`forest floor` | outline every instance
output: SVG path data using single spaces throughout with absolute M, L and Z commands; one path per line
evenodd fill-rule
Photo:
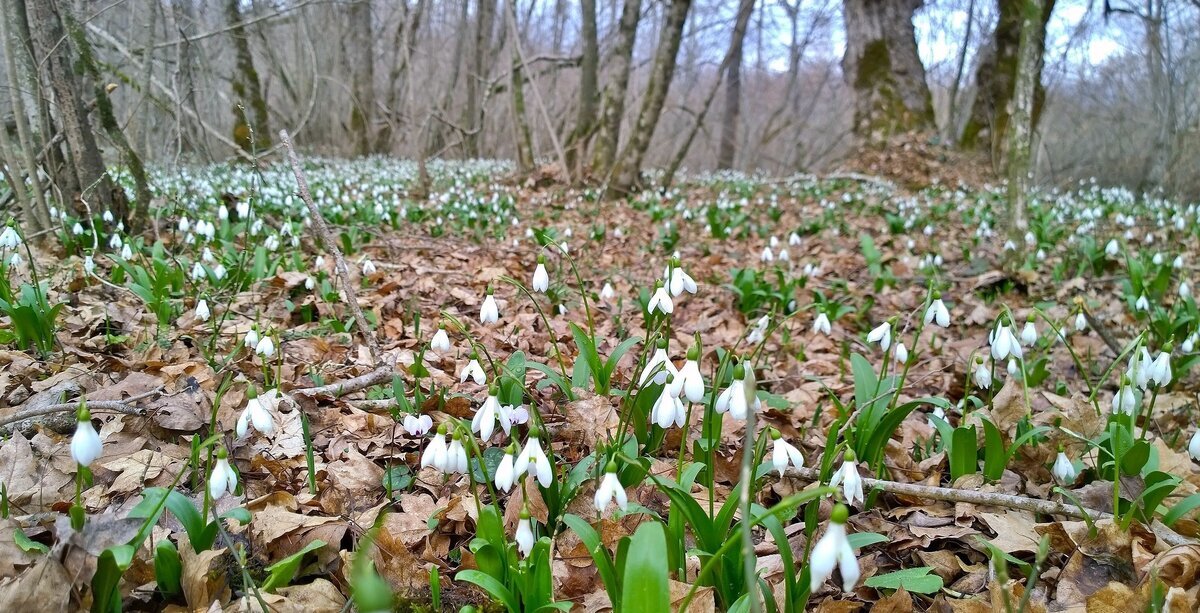
M 601 203 L 594 191 L 509 181 L 503 163 L 434 164 L 434 192 L 425 200 L 410 197 L 414 168 L 409 163 L 306 159 L 305 171 L 318 205 L 339 237 L 370 332 L 364 336 L 284 163 L 258 171 L 213 167 L 159 176 L 154 228 L 132 237 L 104 221 L 64 216 L 59 234 L 26 242 L 50 305 L 61 304 L 51 347 L 24 348 L 14 332 L 0 353 L 0 600 L 13 610 L 74 610 L 93 606 L 109 547 L 135 542 L 115 587 L 126 610 L 338 611 L 346 608 L 358 550 L 397 595 L 397 610 L 450 609 L 490 600 L 484 591 L 454 576 L 480 565 L 471 546 L 483 506 L 495 504 L 512 535 L 525 505 L 542 535 L 550 534 L 552 595 L 578 612 L 613 608 L 591 551 L 560 519 L 567 513 L 586 519 L 609 549 L 657 516 L 665 521 L 679 505 L 649 476 L 627 487 L 629 511 L 602 515 L 592 505 L 604 458 L 635 456 L 657 478 L 696 482 L 686 490 L 706 509 L 721 506 L 741 480 L 745 421 L 712 421 L 713 376 L 729 353 L 750 357 L 763 410 L 754 419 L 800 449 L 806 465 L 827 481 L 847 445 L 860 456 L 862 476 L 925 487 L 926 494 L 868 487 L 866 502 L 850 505 L 861 579 L 850 593 L 827 581 L 807 598 L 806 611 L 1016 611 L 1028 585 L 1027 611 L 1135 611 L 1160 602 L 1171 610 L 1197 610 L 1200 524 L 1194 520 L 1200 474 L 1187 453 L 1196 426 L 1195 308 L 1186 284 L 1200 259 L 1196 209 L 1090 186 L 1042 195 L 1028 237 L 1006 250 L 1001 192 L 959 184 L 956 175 L 919 187 L 859 175 L 781 180 L 710 174 L 626 202 Z M 532 407 L 557 467 L 553 498 L 531 478 L 506 495 L 478 482 L 491 480 L 509 438 L 503 432 L 482 445 L 483 466 L 472 458 L 474 476 L 420 466 L 432 435 L 413 435 L 402 425 L 405 411 L 424 413 L 437 425 L 470 422 L 490 392 L 460 375 L 474 346 L 490 380 L 518 377 L 504 400 Z M 654 349 L 631 340 L 607 384 L 578 363 L 589 337 L 602 361 L 627 340 L 661 332 L 679 368 L 698 337 L 708 392 L 687 426 L 662 429 L 645 422 L 658 389 L 635 396 L 640 369 Z M 762 527 L 752 530 L 758 574 L 781 604 L 821 534 L 835 500 L 827 496 L 783 517 L 789 554 Z M 218 497 L 214 513 L 235 512 L 207 537 L 173 506 L 145 530 L 146 501 L 171 489 L 190 502 L 196 515 L 209 507 L 207 466 L 218 446 L 239 475 L 236 494 Z M 1141 413 L 1126 425 L 1110 409 L 1130 355 L 1156 354 L 1173 340 L 1171 382 L 1135 391 Z M 686 552 L 669 584 L 673 608 L 695 582 L 690 610 L 730 610 L 732 597 L 708 576 L 697 579 L 703 552 L 691 527 L 674 547 Z M 88 519 L 81 530 L 66 517 L 76 498 L 78 468 L 69 448 L 80 396 L 92 406 L 103 447 L 78 502 Z M 766 509 L 816 486 L 811 471 L 756 471 L 754 501 Z M 675 252 L 698 287 L 677 297 L 669 320 L 645 313 L 655 285 Z M 876 404 L 863 385 L 898 387 L 885 412 L 915 408 L 870 450 L 864 418 Z M 1018 335 L 1028 319 L 1038 332 L 1021 361 L 991 360 L 988 335 L 1005 316 Z M 270 433 L 234 431 L 253 390 L 282 392 Z M 1068 509 L 1059 515 L 996 503 L 958 501 L 947 490 L 1045 500 Z M 896 316 L 895 337 L 911 355 L 894 362 L 867 332 Z M 932 288 L 951 314 L 948 328 L 923 324 Z M 164 586 L 164 542 L 178 551 L 180 586 Z M 527 293 L 539 253 L 545 256 L 549 288 Z M 243 341 L 251 330 L 275 341 L 275 354 L 261 355 Z M 480 323 L 480 311 L 490 286 L 498 303 L 498 322 Z M 446 322 L 451 351 L 428 351 L 437 323 Z M 1063 450 L 1077 475 L 1057 482 L 1050 469 Z M 31 279 L 29 261 L 4 270 L 13 288 Z M 13 421 L 26 412 L 70 404 L 67 411 Z M 975 361 L 986 357 L 990 388 L 981 387 Z M 813 330 L 817 314 L 827 314 L 829 333 Z M 632 445 L 612 444 L 618 431 L 630 432 Z M 349 392 L 312 387 L 349 382 Z M 95 271 L 85 272 L 83 255 L 92 255 Z

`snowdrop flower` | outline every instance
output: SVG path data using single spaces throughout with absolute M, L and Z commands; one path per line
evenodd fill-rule
M 498 391 L 494 385 L 488 390 L 488 395 L 480 408 L 473 417 L 472 422 L 472 431 L 480 434 L 481 440 L 485 442 L 489 440 L 494 432 L 497 419 L 497 415 L 500 405 L 497 397 Z
M 694 280 L 682 269 L 678 256 L 673 256 L 670 260 L 667 267 L 664 271 L 664 284 L 667 286 L 669 294 L 673 297 L 679 297 L 685 290 L 689 293 L 695 294 L 697 290 L 697 286 Z
M 515 443 L 511 443 L 505 450 L 505 454 L 497 468 L 494 478 L 495 486 L 502 491 L 507 492 L 511 490 L 514 485 L 516 480 L 515 466 L 515 459 L 516 447 Z
M 517 475 L 526 475 L 535 476 L 542 487 L 549 487 L 552 481 L 552 470 L 548 459 L 539 442 L 539 433 L 536 427 L 531 427 L 528 440 L 515 462 L 514 469 Z
M 259 341 L 259 336 L 256 327 L 252 327 L 246 334 L 243 341 L 243 345 L 247 348 L 255 349 Z
M 774 249 L 778 247 L 779 241 L 776 236 L 772 235 L 769 239 L 768 243 L 770 248 Z
M 422 415 L 418 416 L 411 414 L 404 416 L 403 427 L 409 436 L 416 437 L 421 437 L 432 429 L 432 419 L 427 415 Z
M 1191 290 L 1190 285 L 1186 279 L 1180 282 L 1178 290 L 1178 294 L 1180 298 L 1186 300 L 1191 297 Z
M 628 506 L 627 495 L 617 476 L 616 462 L 610 460 L 607 465 L 605 474 L 596 490 L 594 498 L 594 505 L 598 513 L 603 515 L 610 504 L 615 500 L 618 507 L 622 511 L 626 511 Z
M 926 310 L 923 321 L 927 325 L 933 323 L 942 328 L 948 328 L 950 321 L 950 317 L 948 309 L 945 305 L 940 293 L 935 290 L 932 295 L 932 300 Z
M 908 350 L 903 342 L 899 342 L 895 346 L 893 353 L 894 359 L 896 363 L 902 365 L 907 364 L 909 356 Z
M 682 427 L 686 421 L 686 408 L 673 391 L 674 387 L 673 383 L 675 378 L 673 375 L 669 375 L 666 383 L 652 408 L 650 417 L 651 421 L 663 429 L 667 429 L 675 425 Z
M 540 254 L 537 257 L 537 263 L 532 280 L 531 289 L 535 292 L 545 293 L 549 286 L 549 279 L 545 264 L 545 256 Z
M 1172 379 L 1172 372 L 1170 358 L 1170 354 L 1173 346 L 1168 342 L 1147 369 L 1149 380 L 1158 386 L 1164 386 L 1169 385 Z
M 700 351 L 698 345 L 694 345 L 688 350 L 687 358 L 683 367 L 679 369 L 675 379 L 676 385 L 676 395 L 685 398 L 692 403 L 698 403 L 703 399 L 705 386 L 698 362 Z
M 237 485 L 237 475 L 229 463 L 227 450 L 223 447 L 218 447 L 216 454 L 216 460 L 210 473 L 208 486 L 211 500 L 215 501 L 223 497 L 227 493 L 234 496 Z
M 420 468 L 432 467 L 440 471 L 444 471 L 448 449 L 446 440 L 447 424 L 441 424 L 438 429 L 437 432 L 428 445 L 422 455 L 420 463 Z
M 1004 251 L 1016 251 L 1016 244 L 1010 239 L 1004 243 L 1003 247 Z
M 22 244 L 23 241 L 20 235 L 16 230 L 11 221 L 0 234 L 0 248 L 10 249 L 14 249 Z
M 524 424 L 528 422 L 529 418 L 529 413 L 527 408 L 523 405 L 511 406 L 513 405 L 500 405 L 498 412 L 498 420 L 505 434 L 510 436 L 512 426 Z
M 1189 454 L 1193 460 L 1200 462 L 1200 429 L 1198 429 L 1191 439 L 1188 448 Z
M 1060 447 L 1051 471 L 1053 477 L 1062 485 L 1070 485 L 1077 479 L 1077 471 L 1071 461 Z
M 744 364 L 739 362 L 734 368 L 732 381 L 729 387 L 718 396 L 714 409 L 719 413 L 729 412 L 732 418 L 745 420 L 749 410 L 759 411 L 762 402 L 755 396 L 753 385 L 753 376 L 750 370 Z
M 931 428 L 936 428 L 936 423 L 933 418 L 935 417 L 941 420 L 945 421 L 945 413 L 944 409 L 940 406 L 934 405 L 934 406 L 929 418 L 927 418 L 927 422 Z
M 1122 413 L 1128 415 L 1135 415 L 1138 410 L 1138 403 L 1131 384 L 1130 377 L 1127 375 L 1122 378 L 1122 382 L 1112 400 L 1112 412 L 1115 414 Z
M 120 255 L 122 259 L 127 260 L 132 259 L 133 255 L 132 251 L 128 243 L 127 243 L 122 246 Z
M 198 320 L 205 322 L 211 317 L 211 312 L 205 299 L 201 299 L 197 304 L 195 308 L 195 315 Z
M 1012 332 L 1010 327 L 1002 323 L 998 323 L 996 328 L 992 331 L 990 340 L 991 346 L 991 355 L 993 359 L 998 361 L 1006 359 L 1011 356 L 1019 359 L 1023 357 L 1023 352 L 1019 342 Z
M 1160 252 L 1156 252 L 1152 259 L 1152 263 L 1157 266 L 1161 266 L 1164 261 L 1164 255 Z
M 1081 310 L 1076 316 L 1074 322 L 1074 326 L 1077 332 L 1081 332 L 1087 329 L 1087 320 L 1085 315 Z
M 868 343 L 878 343 L 883 351 L 887 351 L 891 345 L 892 329 L 892 324 L 890 320 L 884 322 L 869 332 L 867 336 Z
M 306 290 L 311 291 L 315 288 L 316 284 L 315 279 L 311 276 L 306 276 L 304 284 Z
M 73 235 L 78 236 L 84 234 L 84 229 L 80 222 L 75 222 L 72 228 Z
M 432 339 L 430 345 L 431 350 L 438 355 L 448 353 L 451 349 L 450 341 L 444 328 L 444 324 L 439 323 L 439 326 Z
M 363 276 L 369 276 L 374 275 L 377 271 L 376 267 L 372 260 L 368 258 L 364 258 L 362 262 L 361 272 Z
M 108 244 L 110 249 L 115 250 L 119 249 L 123 246 L 124 242 L 119 235 L 114 233 L 111 236 Z
M 263 434 L 270 436 L 274 430 L 274 417 L 273 412 L 277 403 L 277 390 L 267 390 L 260 396 L 255 387 L 251 386 L 248 391 L 248 397 L 246 407 L 238 418 L 235 431 L 239 439 L 247 434 L 250 425 Z
M 1179 254 L 1173 261 L 1172 266 L 1176 269 L 1181 269 L 1184 263 L 1183 256 Z
M 787 248 L 782 248 L 784 249 L 780 249 L 778 256 L 779 261 L 784 262 L 790 261 L 790 256 L 789 252 Z
M 803 467 L 804 459 L 800 451 L 794 446 L 783 439 L 781 434 L 776 428 L 770 428 L 770 435 L 773 441 L 771 456 L 772 465 L 774 470 L 778 471 L 780 477 L 783 477 L 786 469 L 789 464 L 798 469 Z
M 666 352 L 667 342 L 666 338 L 659 338 L 656 344 L 656 350 L 646 364 L 639 379 L 639 387 L 644 386 L 653 373 L 653 383 L 661 385 L 667 381 L 668 376 L 679 374 L 670 360 Z M 662 368 L 658 368 L 661 364 Z
M 442 470 L 443 474 L 465 474 L 468 470 L 468 462 L 464 446 L 461 440 L 462 434 L 457 430 L 453 433 L 451 441 L 447 449 L 445 459 L 445 464 Z
M 669 314 L 673 312 L 673 303 L 670 294 L 661 282 L 656 282 L 656 288 L 647 305 L 647 312 L 652 314 L 656 311 L 663 314 Z
M 499 315 L 498 307 L 493 295 L 492 287 L 488 286 L 484 300 L 481 306 L 479 318 L 481 323 L 486 324 L 497 323 Z
M 219 281 L 225 278 L 227 274 L 226 268 L 222 263 L 218 263 L 212 270 L 213 277 Z
M 819 312 L 814 321 L 812 332 L 827 335 L 831 335 L 831 323 L 825 312 Z
M 319 269 L 323 268 L 325 261 L 324 257 L 322 255 L 318 255 L 314 261 L 314 268 Z
M 218 208 L 218 219 L 221 221 L 226 221 L 228 218 L 228 209 L 225 204 L 221 204 Z
M 761 262 L 766 263 L 771 263 L 774 259 L 774 255 L 770 247 L 765 247 L 761 253 L 760 258 Z
M 479 363 L 477 355 L 473 350 L 468 363 L 459 373 L 460 383 L 465 383 L 469 377 L 478 385 L 484 385 L 486 382 L 486 375 Z
M 272 337 L 268 334 L 263 336 L 256 344 L 254 350 L 256 354 L 262 356 L 265 360 L 273 357 L 276 351 Z
M 610 283 L 606 281 L 600 293 L 600 298 L 605 301 L 612 300 L 615 295 L 614 289 Z
M 515 539 L 522 557 L 527 557 L 530 553 L 536 541 L 535 530 L 532 521 L 530 513 L 527 506 L 522 508 L 515 535 Z
M 77 426 L 70 444 L 72 458 L 78 465 L 87 467 L 101 455 L 101 441 L 97 432 L 91 422 L 90 412 L 87 408 L 85 400 L 81 400 L 77 415 Z
M 1126 377 L 1137 385 L 1140 389 L 1146 389 L 1150 381 L 1151 367 L 1154 361 L 1146 348 L 1142 347 L 1130 357 L 1129 365 L 1126 373 Z
M 102 217 L 103 221 L 107 223 L 111 223 L 114 221 L 114 217 L 110 210 L 106 210 L 103 212 Z
M 1195 334 L 1186 338 L 1181 345 L 1182 350 L 1186 353 L 1193 353 L 1194 347 L 1196 341 Z
M 813 548 L 809 563 L 810 573 L 810 591 L 814 592 L 831 577 L 834 567 L 838 568 L 841 574 L 843 591 L 851 592 L 860 575 L 858 562 L 848 540 L 845 528 L 845 524 L 848 519 L 849 511 L 845 505 L 837 504 L 831 514 L 829 525 L 821 538 Z
M 1105 248 L 1105 253 L 1110 257 L 1115 257 L 1119 254 L 1120 250 L 1119 245 L 1116 239 L 1111 239 L 1107 244 Z
M 763 342 L 768 328 L 770 324 L 769 316 L 764 315 L 756 321 L 755 325 L 746 336 L 747 343 L 751 345 L 757 345 Z
M 1020 341 L 1027 346 L 1031 346 L 1035 344 L 1038 338 L 1037 330 L 1032 315 L 1029 315 L 1023 328 L 1020 335 Z
M 848 448 L 844 453 L 843 463 L 830 480 L 830 487 L 837 487 L 840 483 L 843 488 L 843 495 L 847 503 L 853 505 L 857 499 L 860 505 L 864 502 L 862 481 L 857 469 L 855 452 Z
M 1015 376 L 1019 374 L 1020 370 L 1017 360 L 1014 358 L 1009 358 L 1007 362 L 1006 367 L 1007 373 L 1011 376 Z
M 177 226 L 179 233 L 187 233 L 191 226 L 189 219 L 185 215 L 179 219 Z
M 801 244 L 801 238 L 797 233 L 793 232 L 789 234 L 788 240 L 788 244 L 792 246 L 796 246 Z
M 21 257 L 19 252 L 14 252 L 9 259 L 9 266 L 13 268 L 19 268 L 23 262 L 23 258 Z
M 238 201 L 235 207 L 238 214 L 239 218 L 244 219 L 249 218 L 250 208 L 250 204 L 248 200 Z
M 90 255 L 86 255 L 84 259 L 83 266 L 84 270 L 87 275 L 93 275 L 95 268 L 95 263 L 93 257 Z
M 983 358 L 976 356 L 976 364 L 974 372 L 974 377 L 976 385 L 982 389 L 990 389 L 992 384 L 992 378 L 990 370 L 985 366 Z
M 1139 296 L 1135 302 L 1135 309 L 1141 311 L 1145 311 L 1149 310 L 1149 303 L 1147 298 L 1144 293 Z

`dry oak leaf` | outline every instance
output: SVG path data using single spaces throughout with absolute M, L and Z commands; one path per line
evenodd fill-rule
M 231 594 L 227 573 L 222 561 L 226 548 L 204 550 L 206 551 L 196 554 L 185 535 L 181 535 L 178 550 L 180 554 L 182 567 L 181 586 L 186 601 L 193 610 L 204 609 L 217 602 L 226 602 Z
M 902 587 L 890 595 L 876 602 L 872 609 L 873 613 L 913 613 L 913 605 L 912 596 Z
M 0 580 L 0 603 L 4 603 L 4 609 L 11 611 L 67 611 L 71 592 L 72 578 L 60 562 L 50 556 L 41 556 L 34 565 L 15 577 L 11 577 Z
M 273 613 L 338 613 L 346 609 L 346 597 L 342 595 L 335 585 L 327 580 L 319 578 L 310 583 L 279 588 L 275 594 L 262 592 L 261 597 Z M 254 597 L 243 597 L 231 603 L 223 609 L 225 613 L 258 613 L 261 607 Z

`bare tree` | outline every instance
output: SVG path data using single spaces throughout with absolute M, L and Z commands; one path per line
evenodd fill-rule
M 641 9 L 641 0 L 625 0 L 623 5 L 616 35 L 616 42 L 612 51 L 612 73 L 603 93 L 599 125 L 593 157 L 593 166 L 596 173 L 602 176 L 610 175 L 616 160 L 620 137 L 620 131 L 632 62 L 633 49 L 635 45 Z
M 357 155 L 366 155 L 374 151 L 372 133 L 374 129 L 375 106 L 374 87 L 375 70 L 374 37 L 372 29 L 372 9 L 370 0 L 354 0 L 348 8 L 349 34 L 343 41 L 347 48 L 346 56 L 349 61 L 354 100 L 351 110 L 349 124 Z
M 582 176 L 582 168 L 590 139 L 595 129 L 599 99 L 598 89 L 599 48 L 597 31 L 596 0 L 580 0 L 581 22 L 580 35 L 582 45 L 580 71 L 579 98 L 575 127 L 569 137 L 566 145 L 568 164 L 576 167 L 577 176 Z
M 1033 138 L 1033 108 L 1036 85 L 1040 79 L 1041 51 L 1045 43 L 1039 39 L 1044 36 L 1043 3 L 1048 0 L 1018 0 L 1022 5 L 1022 21 L 1019 48 L 1016 65 L 1016 76 L 1011 104 L 1012 109 L 1007 130 L 1008 135 L 1007 158 L 1009 236 L 1014 244 L 1023 244 L 1022 238 L 1028 227 L 1026 208 L 1030 169 L 1030 154 Z
M 853 132 L 868 145 L 884 144 L 891 135 L 905 132 L 925 130 L 933 127 L 934 118 L 931 95 L 925 80 L 925 71 L 918 54 L 912 15 L 922 4 L 922 0 L 845 0 L 843 6 L 846 35 L 846 48 L 842 63 L 844 79 L 855 91 Z
M 464 152 L 467 157 L 478 157 L 480 153 L 480 136 L 483 116 L 480 84 L 486 81 L 487 73 L 487 60 L 491 53 L 492 43 L 492 34 L 495 27 L 495 0 L 478 0 L 476 12 L 475 39 L 472 58 L 466 89 L 465 121 L 468 131 L 464 138 Z
M 733 168 L 736 149 L 737 130 L 741 111 L 741 70 L 743 59 L 743 43 L 750 18 L 753 12 L 754 0 L 741 0 L 739 6 L 729 49 L 727 55 L 727 64 L 725 68 L 725 81 L 726 95 L 717 165 L 719 169 Z
M 225 0 L 225 15 L 235 50 L 236 66 L 232 80 L 232 85 L 235 101 L 232 111 L 235 118 L 233 133 L 234 139 L 244 151 L 250 152 L 255 148 L 263 149 L 269 146 L 270 138 L 268 108 L 262 89 L 249 44 L 248 34 L 242 17 L 239 0 Z M 252 116 L 247 117 L 247 106 Z

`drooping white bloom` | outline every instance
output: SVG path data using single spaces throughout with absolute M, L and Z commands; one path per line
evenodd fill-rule
M 615 295 L 615 291 L 610 282 L 605 282 L 605 283 L 600 293 L 600 298 L 607 301 L 613 299 Z
M 9 259 L 9 267 L 14 268 L 18 268 L 22 265 L 24 261 L 19 252 L 14 252 Z
M 784 440 L 779 432 L 772 428 L 771 435 L 773 442 L 771 459 L 773 469 L 779 473 L 780 477 L 784 476 L 785 470 L 789 464 L 798 469 L 803 467 L 804 459 L 799 449 Z
M 464 383 L 470 377 L 477 385 L 484 385 L 486 382 L 486 375 L 479 363 L 476 354 L 472 353 L 469 361 L 465 367 L 460 372 L 460 383 Z
M 252 327 L 246 334 L 243 341 L 243 345 L 247 348 L 254 349 L 257 345 L 259 341 L 259 336 L 256 328 Z
M 666 352 L 666 339 L 660 339 L 657 344 L 656 350 L 646 364 L 639 379 L 639 387 L 645 385 L 647 380 L 653 375 L 653 383 L 661 385 L 667 381 L 668 376 L 676 376 L 678 372 L 670 360 Z
M 362 263 L 361 271 L 363 276 L 369 276 L 374 275 L 377 271 L 376 267 L 373 261 L 369 258 L 365 258 Z
M 894 353 L 893 351 L 894 358 L 897 363 L 902 365 L 908 363 L 909 354 L 904 342 L 900 342 L 895 345 Z
M 1078 312 L 1075 318 L 1074 324 L 1076 331 L 1080 332 L 1084 331 L 1087 327 L 1087 321 L 1086 317 L 1083 312 Z
M 765 247 L 761 253 L 760 258 L 761 262 L 766 263 L 771 263 L 774 259 L 774 255 L 770 247 Z
M 1178 269 L 1182 269 L 1184 262 L 1182 255 L 1177 255 L 1172 264 L 1173 268 Z
M 95 263 L 93 257 L 90 255 L 86 255 L 84 258 L 83 266 L 86 274 L 91 275 L 94 273 L 95 267 Z
M 274 389 L 264 391 L 260 396 L 252 386 L 248 393 L 247 403 L 237 422 L 235 431 L 239 438 L 244 437 L 248 432 L 248 427 L 252 425 L 257 430 L 265 435 L 271 435 L 274 430 L 274 411 L 278 402 L 278 391 Z
M 121 251 L 121 258 L 125 260 L 131 260 L 133 257 L 133 253 L 130 245 L 127 243 L 122 246 Z
M 452 439 L 447 449 L 445 459 L 445 465 L 442 472 L 446 474 L 465 474 L 468 470 L 468 462 L 464 446 L 461 440 L 461 434 L 457 431 L 452 435 Z
M 268 359 L 275 355 L 275 346 L 272 338 L 269 334 L 264 336 L 255 344 L 255 352 L 256 354 Z
M 1172 379 L 1172 372 L 1170 358 L 1170 348 L 1168 344 L 1158 355 L 1148 369 L 1148 375 L 1150 380 L 1159 386 L 1164 386 L 1169 385 Z
M 1020 337 L 1021 342 L 1027 346 L 1031 346 L 1035 344 L 1038 338 L 1036 326 L 1032 319 L 1027 320 L 1021 332 Z
M 512 426 L 527 423 L 529 419 L 529 413 L 527 408 L 523 405 L 511 406 L 513 405 L 500 405 L 498 413 L 498 420 L 505 434 L 510 436 Z
M 1135 309 L 1141 311 L 1145 311 L 1149 310 L 1149 303 L 1147 298 L 1144 293 L 1139 296 L 1135 302 Z
M 73 235 L 78 236 L 84 234 L 84 228 L 80 222 L 75 222 L 72 228 Z
M 682 268 L 677 255 L 672 257 L 666 269 L 664 269 L 663 282 L 668 289 L 669 294 L 673 297 L 678 297 L 684 292 L 695 294 L 697 290 L 697 286 L 695 282 Z
M 801 244 L 801 238 L 797 233 L 793 232 L 789 234 L 788 241 L 789 245 L 796 246 Z
M 515 466 L 515 458 L 512 447 L 505 450 L 504 456 L 497 468 L 494 478 L 495 486 L 502 491 L 507 492 L 511 490 L 514 485 L 516 480 Z
M 746 336 L 747 343 L 751 345 L 757 345 L 761 343 L 765 340 L 767 330 L 770 324 L 770 319 L 768 315 L 764 315 L 756 321 L 754 326 Z
M 548 459 L 540 444 L 537 429 L 531 429 L 529 437 L 523 449 L 517 458 L 514 467 L 516 474 L 521 475 L 527 474 L 535 477 L 542 487 L 549 487 L 552 481 L 552 470 Z
M 1191 439 L 1188 448 L 1190 456 L 1196 461 L 1200 462 L 1200 429 L 1198 429 Z
M 674 376 L 669 376 L 665 385 L 652 408 L 650 420 L 663 429 L 667 429 L 675 425 L 682 427 L 686 421 L 686 408 L 673 391 L 674 387 L 672 384 L 674 380 Z
M 98 433 L 91 422 L 90 411 L 86 408 L 86 404 L 82 402 L 77 414 L 77 427 L 70 444 L 72 459 L 80 466 L 88 466 L 101 455 L 101 441 Z
M 182 233 L 186 233 L 190 230 L 191 224 L 189 220 L 186 216 L 182 216 L 179 220 L 177 225 L 178 231 Z
M 1131 355 L 1128 368 L 1126 373 L 1126 377 L 1141 389 L 1146 389 L 1151 379 L 1151 375 L 1153 360 L 1149 352 L 1145 347 L 1141 347 L 1140 350 Z
M 202 321 L 207 321 L 211 316 L 211 312 L 205 299 L 201 299 L 196 305 L 195 312 L 196 318 Z
M 210 473 L 208 486 L 210 498 L 215 502 L 226 494 L 233 495 L 237 487 L 237 475 L 229 463 L 227 451 L 222 447 L 217 450 L 216 460 Z
M 1009 356 L 1020 359 L 1023 357 L 1023 351 L 1019 342 L 1009 326 L 1004 324 L 998 324 L 996 328 L 992 331 L 990 340 L 991 344 L 991 355 L 996 361 L 1008 359 Z
M 864 501 L 864 497 L 861 477 L 858 472 L 855 453 L 849 449 L 845 452 L 842 465 L 831 478 L 830 487 L 836 487 L 841 483 L 843 490 L 843 495 L 848 505 L 854 505 L 856 500 L 861 505 Z
M 1186 300 L 1191 297 L 1191 289 L 1190 285 L 1186 279 L 1180 282 L 1178 290 L 1178 294 L 1180 298 Z
M 871 343 L 878 343 L 883 351 L 887 351 L 891 345 L 892 329 L 890 321 L 885 321 L 868 333 L 867 337 L 867 341 Z
M 673 302 L 669 293 L 666 288 L 659 283 L 656 288 L 647 305 L 647 312 L 650 313 L 658 312 L 664 314 L 669 314 L 673 312 Z
M 1076 480 L 1077 472 L 1073 464 L 1064 452 L 1060 450 L 1053 465 L 1051 472 L 1053 477 L 1062 485 L 1070 485 Z
M 496 390 L 493 388 L 488 394 L 480 409 L 474 415 L 472 421 L 472 431 L 478 433 L 482 441 L 485 442 L 489 440 L 495 429 L 499 407 L 499 401 L 496 395 Z
M 497 323 L 499 316 L 498 307 L 493 295 L 491 288 L 488 288 L 487 293 L 481 306 L 479 318 L 481 323 L 486 324 Z
M 950 317 L 948 309 L 945 305 L 939 294 L 935 293 L 935 297 L 928 306 L 924 315 L 924 323 L 927 325 L 933 323 L 942 328 L 948 328 L 950 321 Z
M 545 293 L 549 286 L 549 277 L 544 263 L 546 258 L 540 254 L 537 259 L 537 264 L 532 279 L 531 287 L 532 291 Z
M 110 237 L 108 244 L 110 249 L 115 250 L 120 249 L 124 243 L 120 236 L 114 232 Z
M 102 220 L 107 223 L 111 223 L 114 221 L 114 217 L 110 210 L 105 209 L 102 215 Z
M 839 569 L 841 574 L 843 591 L 850 592 L 859 579 L 860 571 L 857 559 L 849 543 L 844 525 L 848 517 L 848 509 L 843 505 L 838 504 L 832 512 L 829 525 L 821 538 L 813 548 L 809 563 L 810 575 L 810 591 L 816 591 L 832 574 L 835 567 Z
M 689 353 L 683 367 L 679 369 L 675 379 L 678 390 L 677 394 L 692 403 L 700 402 L 704 395 L 704 380 L 698 364 L 698 348 L 693 348 Z
M 421 468 L 432 467 L 440 471 L 444 471 L 445 469 L 448 450 L 446 439 L 445 425 L 443 424 L 427 446 L 422 455 L 420 464 Z
M 1114 395 L 1112 402 L 1112 410 L 1114 414 L 1121 413 L 1128 415 L 1135 415 L 1138 411 L 1138 405 L 1137 398 L 1134 392 L 1128 376 L 1123 378 L 1122 384 Z
M 1119 245 L 1116 239 L 1111 239 L 1107 244 L 1105 248 L 1105 253 L 1110 257 L 1115 257 L 1119 254 L 1120 250 Z
M 0 235 L 0 248 L 10 249 L 14 249 L 22 244 L 23 242 L 22 238 L 13 225 L 6 225 Z
M 627 495 L 617 476 L 615 466 L 611 461 L 596 491 L 594 498 L 594 505 L 598 513 L 604 514 L 609 504 L 615 500 L 620 511 L 626 511 L 628 507 Z
M 536 543 L 536 538 L 533 523 L 527 508 L 522 510 L 515 534 L 515 539 L 522 557 L 527 557 L 530 553 L 534 544 Z
M 418 416 L 409 414 L 404 417 L 403 424 L 404 429 L 410 436 L 417 437 L 421 437 L 432 429 L 432 418 L 428 415 L 422 415 Z
M 828 316 L 824 312 L 820 312 L 815 319 L 812 330 L 814 333 L 818 333 L 826 335 L 830 335 L 832 330 Z
M 448 353 L 451 349 L 450 341 L 444 327 L 439 326 L 432 339 L 430 345 L 431 350 L 438 354 Z

